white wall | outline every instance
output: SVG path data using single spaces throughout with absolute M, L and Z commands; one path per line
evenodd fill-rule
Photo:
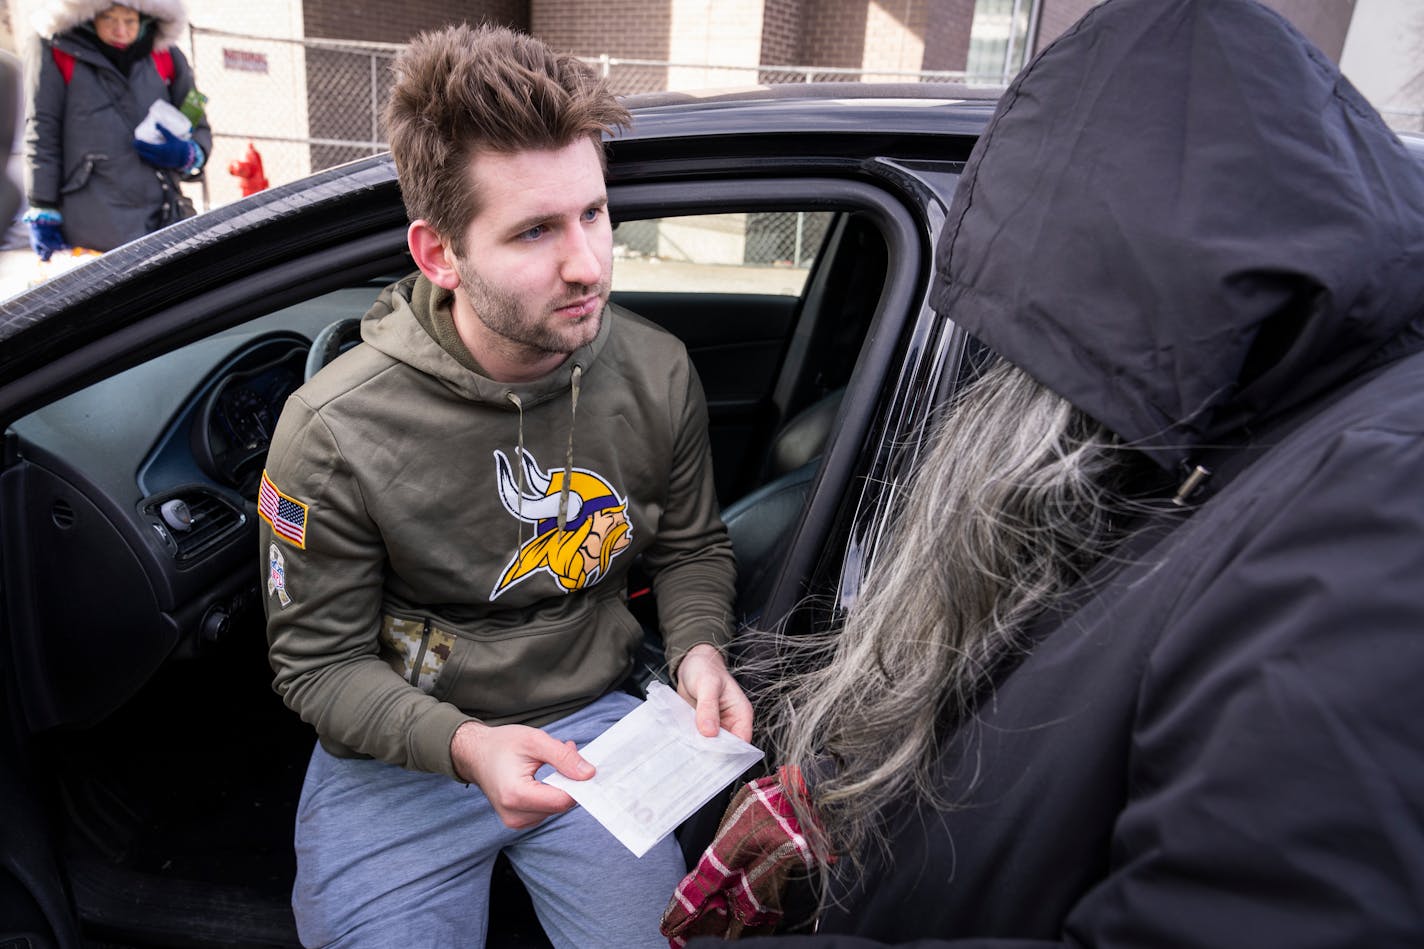
M 667 85 L 668 89 L 687 90 L 743 87 L 756 84 L 761 51 L 763 3 L 759 0 L 708 0 L 672 0 L 668 60 L 674 63 L 700 64 L 704 63 L 725 66 L 748 66 L 746 70 L 726 69 L 669 68 Z
M 199 28 L 184 41 L 184 49 L 193 63 L 198 89 L 208 96 L 208 119 L 214 133 L 214 150 L 207 167 L 206 192 L 211 207 L 240 198 L 240 182 L 228 172 L 230 163 L 245 156 L 250 136 L 302 139 L 308 138 L 306 67 L 301 0 L 189 0 L 191 26 Z M 310 154 L 308 146 L 258 140 L 252 141 L 263 161 L 266 177 L 273 183 L 289 181 L 310 173 Z M 238 63 L 265 66 L 266 72 L 235 68 Z M 237 36 L 215 36 L 204 31 L 219 31 Z
M 1417 0 L 1357 0 L 1341 57 L 1341 70 L 1369 101 L 1384 113 L 1386 120 L 1396 128 L 1424 131 L 1424 5 Z
M 895 74 L 920 70 L 924 61 L 924 41 L 905 23 L 912 4 L 906 0 L 896 0 L 892 3 L 878 0 L 868 5 L 862 68 L 866 69 L 865 81 L 905 81 L 905 77 Z M 879 77 L 874 73 L 878 69 L 888 70 L 887 74 Z

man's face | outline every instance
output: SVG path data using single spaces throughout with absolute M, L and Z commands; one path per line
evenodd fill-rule
M 110 46 L 122 49 L 132 44 L 138 36 L 140 21 L 140 16 L 137 11 L 125 6 L 116 4 L 96 15 L 94 19 L 94 29 L 100 40 Z
M 472 173 L 481 208 L 465 231 L 465 253 L 454 260 L 466 301 L 456 301 L 456 321 L 462 337 L 482 366 L 494 358 L 502 367 L 512 361 L 531 369 L 551 367 L 596 336 L 610 289 L 612 242 L 602 164 L 594 141 L 582 138 L 564 148 L 510 153 L 479 152 L 472 160 Z

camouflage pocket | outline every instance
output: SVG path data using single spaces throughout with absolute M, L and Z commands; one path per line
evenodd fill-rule
M 392 668 L 412 685 L 427 693 L 432 692 L 440 672 L 452 652 L 456 639 L 454 635 L 432 626 L 429 619 L 421 620 L 404 619 L 388 615 L 383 618 L 380 634 L 383 655 Z

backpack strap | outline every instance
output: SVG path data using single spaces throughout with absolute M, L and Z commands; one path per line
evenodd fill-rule
M 154 50 L 152 57 L 156 71 L 166 85 L 170 85 L 175 75 L 174 63 L 171 49 Z M 52 56 L 61 73 L 66 85 L 71 82 L 75 66 L 75 56 L 51 45 Z
M 173 57 L 170 49 L 153 50 L 152 57 L 156 70 L 166 85 L 171 84 L 175 74 Z
M 53 59 L 61 73 L 66 85 L 71 82 L 75 66 L 75 60 L 74 56 L 56 47 L 50 46 Z

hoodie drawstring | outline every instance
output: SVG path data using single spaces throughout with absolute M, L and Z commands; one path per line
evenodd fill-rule
M 566 528 L 569 498 L 571 488 L 576 417 L 581 385 L 582 367 L 575 363 L 571 374 L 570 383 L 571 402 L 569 430 L 557 517 L 558 530 L 562 531 Z M 517 443 L 517 493 L 519 500 L 519 515 L 516 519 L 516 551 L 522 544 L 523 502 L 526 497 L 527 482 L 526 478 L 523 415 L 522 401 L 514 391 L 507 391 L 504 396 L 518 410 Z
M 576 426 L 576 413 L 580 390 L 582 367 L 575 363 L 572 371 L 570 384 L 571 398 L 570 423 L 563 481 L 560 497 L 557 523 L 560 531 L 565 530 L 573 464 L 574 433 Z
M 518 413 L 517 434 L 517 460 L 515 466 L 517 470 L 517 479 L 518 515 L 516 519 L 516 552 L 522 545 L 523 503 L 525 498 L 526 488 L 525 466 L 523 462 L 524 452 L 523 409 L 522 402 L 516 393 L 507 390 L 506 397 L 516 408 Z

